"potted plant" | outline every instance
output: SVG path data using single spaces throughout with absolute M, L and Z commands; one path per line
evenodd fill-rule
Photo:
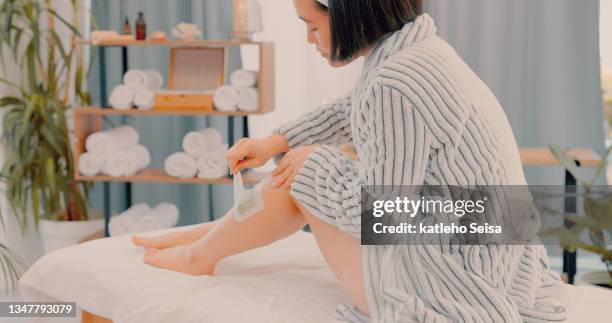
M 599 272 L 589 273 L 577 277 L 576 283 L 594 285 L 602 287 L 612 288 L 612 253 L 610 235 L 612 228 L 612 191 L 607 186 L 603 187 L 595 185 L 606 169 L 606 161 L 612 152 L 612 147 L 608 149 L 602 162 L 593 179 L 589 181 L 579 174 L 575 161 L 567 154 L 565 150 L 555 145 L 551 145 L 550 148 L 552 152 L 566 169 L 570 172 L 581 186 L 581 191 L 571 196 L 582 198 L 584 214 L 570 214 L 550 209 L 544 209 L 548 213 L 560 215 L 571 224 L 570 228 L 563 227 L 551 228 L 543 231 L 542 235 L 556 237 L 564 249 L 571 251 L 579 249 L 599 255 L 607 270 Z M 589 239 L 584 239 L 585 234 Z
M 21 275 L 25 266 L 23 260 L 12 250 L 6 245 L 0 242 L 0 272 L 2 272 L 2 280 L 0 280 L 0 286 L 4 286 L 0 291 L 12 291 L 16 287 L 15 283 Z M 0 217 L 0 233 L 4 233 L 5 228 L 3 219 Z
M 4 112 L 2 137 L 7 149 L 4 165 L 0 171 L 0 180 L 4 187 L 4 192 L 23 230 L 28 226 L 30 216 L 38 229 L 46 252 L 74 243 L 102 226 L 101 220 L 89 221 L 87 203 L 90 185 L 75 181 L 75 161 L 71 145 L 68 115 L 71 107 L 90 104 L 90 95 L 84 89 L 85 68 L 76 41 L 79 35 L 78 14 L 80 7 L 78 0 L 70 1 L 74 14 L 73 22 L 68 21 L 55 11 L 50 0 L 6 0 L 0 3 L 0 57 L 2 65 L 13 64 L 20 67 L 21 75 L 2 75 L 0 81 L 13 89 L 14 96 L 0 97 L 0 107 Z

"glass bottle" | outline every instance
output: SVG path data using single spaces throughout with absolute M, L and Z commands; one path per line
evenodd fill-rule
M 139 12 L 138 14 L 138 18 L 136 22 L 136 39 L 139 40 L 145 40 L 146 38 L 146 25 L 144 17 L 143 12 Z
M 129 22 L 129 18 L 127 17 L 125 17 L 125 22 L 122 29 L 122 34 L 127 35 L 131 35 L 132 33 L 131 27 Z

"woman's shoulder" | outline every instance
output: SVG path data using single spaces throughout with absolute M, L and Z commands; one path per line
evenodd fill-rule
M 429 39 L 397 52 L 390 56 L 385 60 L 380 63 L 375 74 L 379 80 L 399 75 L 410 78 L 432 78 L 440 73 L 449 73 L 451 68 L 450 63 L 456 56 L 456 52 L 442 40 L 436 36 Z
M 436 35 L 415 45 L 397 52 L 392 55 L 378 65 L 371 75 L 368 87 L 377 87 L 381 86 L 390 87 L 408 96 L 412 95 L 416 92 L 433 94 L 441 90 L 445 92 L 461 93 L 459 77 L 456 72 L 461 69 L 456 66 L 461 60 L 453 48 Z
M 459 65 L 462 61 L 450 46 L 440 39 L 439 41 L 433 37 L 429 39 L 394 54 L 381 63 L 372 73 L 371 77 L 366 87 L 365 94 L 362 98 L 366 103 L 372 100 L 372 95 L 385 92 L 402 97 L 406 105 L 418 111 L 423 116 L 429 120 L 429 126 L 437 133 L 447 133 L 445 141 L 451 141 L 459 137 L 459 132 L 451 136 L 446 129 L 461 129 L 470 115 L 469 98 L 466 91 L 466 84 L 461 80 L 465 79 L 458 75 L 462 69 Z M 390 100 L 374 100 L 383 104 Z M 441 118 L 435 116 L 446 116 Z

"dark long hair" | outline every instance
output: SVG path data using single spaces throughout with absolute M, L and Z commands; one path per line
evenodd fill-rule
M 331 56 L 333 60 L 342 61 L 350 60 L 360 51 L 369 46 L 388 33 L 399 30 L 406 24 L 415 20 L 423 11 L 423 0 L 329 0 L 329 8 L 316 1 L 319 8 L 326 11 L 330 17 L 331 47 Z

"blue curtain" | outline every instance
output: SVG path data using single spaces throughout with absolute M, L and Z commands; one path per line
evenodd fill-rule
M 436 20 L 441 37 L 450 42 L 471 67 L 489 86 L 499 99 L 507 114 L 520 147 L 544 147 L 554 143 L 564 147 L 584 147 L 594 149 L 601 155 L 604 151 L 604 124 L 600 69 L 599 44 L 599 0 L 574 1 L 570 0 L 451 0 L 426 0 L 427 10 Z M 560 167 L 527 167 L 525 171 L 528 183 L 532 185 L 562 185 L 564 181 L 564 170 Z M 553 268 L 561 269 L 561 249 L 553 245 L 547 245 Z M 584 267 L 586 253 L 580 253 L 579 269 Z M 593 176 L 594 170 L 584 169 L 585 176 Z M 563 207 L 560 202 L 555 208 Z M 542 219 L 547 223 L 552 219 Z M 599 263 L 595 260 L 586 263 Z
M 92 0 L 92 11 L 99 29 L 111 29 L 120 31 L 127 16 L 133 29 L 138 12 L 144 12 L 148 34 L 156 30 L 163 30 L 170 38 L 172 28 L 181 22 L 197 23 L 207 39 L 227 39 L 227 34 L 223 29 L 224 17 L 232 12 L 226 9 L 226 0 L 180 0 L 176 1 L 156 0 Z M 150 183 L 132 185 L 132 204 L 146 202 L 153 206 L 162 202 L 176 203 L 181 213 L 179 225 L 187 225 L 204 221 L 224 215 L 232 204 L 232 186 L 213 185 L 173 185 Z M 161 168 L 166 157 L 173 153 L 181 150 L 181 141 L 186 132 L 206 127 L 215 127 L 228 138 L 228 117 L 166 117 L 148 117 L 110 118 L 108 124 L 128 123 L 139 131 L 142 143 L 150 149 L 152 157 L 152 167 Z M 151 68 L 156 69 L 166 76 L 169 59 L 169 49 L 165 47 L 129 47 L 129 68 Z M 107 48 L 105 69 L 107 76 L 106 86 L 109 91 L 121 82 L 122 72 L 121 50 L 117 48 Z M 111 184 L 111 204 L 113 212 L 120 212 L 127 208 L 127 192 L 125 184 Z M 96 101 L 100 102 L 100 58 L 94 49 L 89 85 Z M 103 190 L 101 184 L 97 184 L 91 195 L 91 203 L 94 208 L 103 208 Z M 230 50 L 228 58 L 228 72 L 238 68 L 240 63 L 239 51 L 235 48 Z M 235 138 L 242 136 L 242 119 L 235 120 Z
M 574 1 L 570 0 L 460 0 L 426 0 L 427 10 L 437 21 L 441 37 L 450 42 L 473 69 L 491 88 L 505 108 L 520 147 L 545 147 L 549 144 L 555 143 L 565 147 L 583 147 L 595 149 L 601 155 L 604 151 L 603 109 L 600 76 L 599 35 L 599 0 Z M 527 168 L 526 173 L 529 184 L 563 184 L 562 168 L 554 168 Z

